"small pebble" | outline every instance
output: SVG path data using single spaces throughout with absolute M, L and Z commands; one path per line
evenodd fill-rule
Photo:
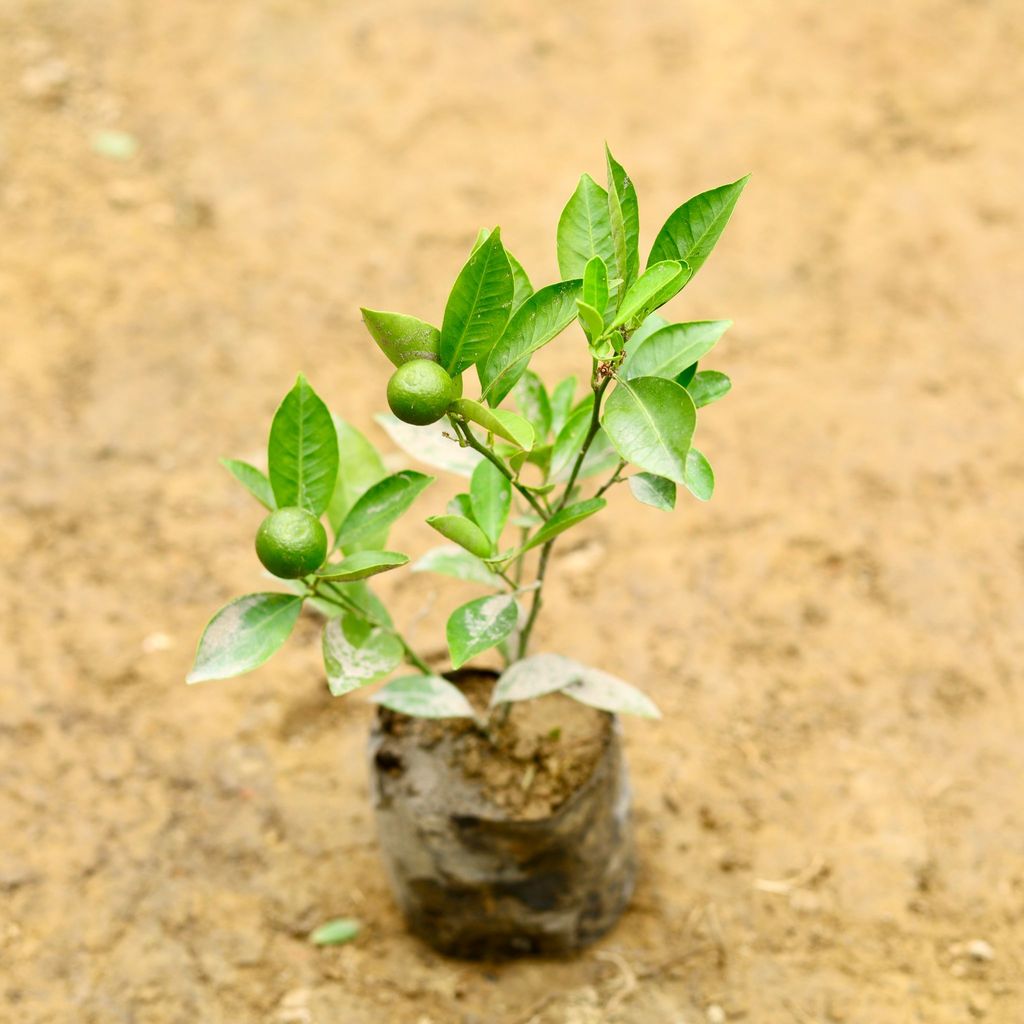
M 709 1024 L 726 1024 L 727 1016 L 723 1008 L 717 1004 L 712 1004 L 707 1007 L 705 1015 Z
M 965 947 L 965 951 L 970 958 L 979 962 L 992 962 L 995 958 L 995 950 L 987 941 L 980 939 L 969 940 Z

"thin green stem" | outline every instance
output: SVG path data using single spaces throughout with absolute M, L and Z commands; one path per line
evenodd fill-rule
M 624 480 L 620 475 L 622 471 L 628 463 L 624 459 L 619 461 L 612 475 L 596 492 L 595 497 L 600 497 L 613 485 Z
M 309 589 L 311 595 L 340 607 L 360 617 L 373 627 L 382 629 L 392 634 L 401 643 L 406 661 L 426 674 L 433 674 L 433 670 L 412 648 L 399 631 L 386 623 L 382 622 L 344 594 L 336 585 L 317 579 Z M 318 589 L 322 584 L 331 590 L 328 595 Z
M 502 473 L 527 501 L 542 519 L 548 520 L 549 514 L 527 487 L 519 482 L 516 477 L 500 457 L 476 438 L 468 424 L 458 420 L 453 416 L 449 416 L 450 421 L 460 438 L 469 446 L 484 456 Z
M 590 425 L 560 500 L 554 511 L 555 515 L 566 506 L 589 448 L 600 429 L 600 410 L 603 397 L 611 381 L 610 376 L 598 381 L 595 365 L 595 372 L 591 382 L 594 392 L 594 402 Z M 527 653 L 532 632 L 543 603 L 543 587 L 555 538 L 548 541 L 541 549 L 536 579 L 536 588 L 528 617 L 520 636 L 519 657 L 523 658 Z

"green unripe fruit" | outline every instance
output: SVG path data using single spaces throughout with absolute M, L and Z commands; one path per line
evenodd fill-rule
M 257 554 L 264 567 L 275 576 L 285 579 L 294 579 L 312 573 L 322 565 L 326 557 L 328 544 L 326 531 L 317 517 L 305 509 L 297 507 L 284 507 L 271 512 L 262 522 L 257 532 L 255 545 Z
M 426 359 L 416 359 L 405 363 L 396 369 L 387 385 L 387 398 L 389 406 L 396 417 L 404 422 L 416 425 L 427 425 L 440 419 L 457 396 L 453 380 L 440 364 Z

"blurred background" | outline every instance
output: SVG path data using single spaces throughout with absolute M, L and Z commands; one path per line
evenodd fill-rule
M 1024 1020 L 1024 623 L 1024 291 L 1022 284 L 1024 12 L 1015 0 L 554 3 L 9 0 L 0 7 L 0 558 L 0 1019 L 16 1023 L 390 1024 L 901 1024 Z M 435 322 L 479 227 L 496 225 L 537 284 L 555 280 L 555 222 L 581 171 L 602 177 L 605 138 L 638 185 L 644 253 L 666 215 L 691 194 L 754 174 L 714 255 L 668 311 L 676 319 L 733 318 L 714 364 L 734 379 L 732 395 L 703 414 L 697 442 L 718 471 L 713 502 L 683 501 L 672 517 L 636 504 L 625 489 L 562 549 L 537 641 L 641 684 L 666 713 L 662 723 L 627 723 L 643 876 L 632 908 L 615 933 L 577 960 L 483 967 L 442 960 L 405 935 L 377 860 L 362 752 L 372 711 L 360 696 L 332 701 L 322 678 L 316 620 L 304 620 L 286 651 L 253 676 L 186 689 L 182 681 L 205 618 L 230 597 L 262 586 L 251 540 L 262 512 L 215 461 L 221 455 L 260 459 L 272 412 L 300 369 L 336 411 L 392 450 L 374 423 L 390 368 L 361 328 L 358 305 L 405 311 Z M 398 573 L 382 587 L 419 644 L 440 653 L 444 617 L 465 592 Z M 364 933 L 344 949 L 315 950 L 305 934 L 334 916 L 358 916 Z M 422 552 L 434 539 L 420 520 L 443 502 L 443 486 L 428 493 L 395 538 L 400 550 Z M 542 370 L 585 373 L 586 352 L 571 333 L 543 353 Z

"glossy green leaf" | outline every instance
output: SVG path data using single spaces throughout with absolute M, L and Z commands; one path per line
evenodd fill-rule
M 336 544 L 347 552 L 366 542 L 368 538 L 379 538 L 410 506 L 418 496 L 435 478 L 410 470 L 405 470 L 387 477 L 370 487 L 356 502 L 345 518 L 338 533 Z
M 541 289 L 524 302 L 509 323 L 504 333 L 480 368 L 480 377 L 484 398 L 494 407 L 510 392 L 527 368 L 530 356 L 564 330 L 577 317 L 576 301 L 582 290 L 581 280 L 559 282 Z
M 685 485 L 690 492 L 701 501 L 709 501 L 713 494 L 715 481 L 713 470 L 705 456 L 692 446 L 687 456 Z
M 688 387 L 690 383 L 696 375 L 699 363 L 695 362 L 673 378 L 677 383 L 684 387 Z
M 354 504 L 369 488 L 387 475 L 387 471 L 378 452 L 363 434 L 338 416 L 332 414 L 338 440 L 339 464 L 336 483 L 327 511 L 327 517 L 335 537 L 348 512 Z M 368 547 L 379 547 L 386 543 L 386 531 L 378 538 L 368 538 Z
M 514 388 L 514 398 L 517 406 L 523 415 L 534 428 L 535 436 L 535 444 L 544 442 L 551 430 L 552 409 L 546 388 L 540 377 L 532 371 L 527 370 Z
M 459 668 L 473 657 L 498 644 L 515 630 L 518 620 L 518 608 L 513 597 L 507 594 L 498 594 L 479 598 L 457 608 L 448 619 L 446 633 L 453 668 Z
M 370 624 L 356 615 L 346 612 L 341 617 L 332 619 L 325 624 L 322 639 L 322 653 L 329 688 L 332 695 L 339 696 L 383 678 L 401 664 L 404 656 L 402 644 L 394 633 Z
M 363 612 L 366 617 L 375 622 L 389 627 L 393 626 L 393 621 L 386 607 L 380 599 L 375 595 L 367 581 L 361 580 L 341 585 L 335 584 L 325 580 L 325 586 L 340 591 Z
M 514 290 L 512 305 L 512 312 L 518 309 L 526 299 L 532 295 L 534 290 L 526 271 L 518 260 L 506 249 L 506 254 L 509 261 L 513 278 Z
M 453 496 L 446 505 L 446 512 L 451 515 L 458 515 L 473 520 L 472 503 L 468 492 L 466 493 L 459 493 Z
M 501 243 L 500 232 L 496 227 L 472 254 L 460 272 L 448 298 L 441 329 L 440 362 L 454 376 L 486 356 L 501 335 L 509 319 L 514 293 L 514 281 L 510 262 Z
M 439 360 L 440 332 L 436 327 L 415 317 L 397 313 L 362 308 L 361 312 L 367 329 L 385 356 L 396 366 L 415 359 Z
M 662 301 L 661 296 L 666 293 L 686 272 L 682 264 L 675 261 L 665 261 L 648 268 L 624 295 L 618 311 L 611 324 L 611 328 L 642 322 Z
M 249 492 L 258 501 L 266 508 L 272 510 L 276 507 L 273 491 L 268 478 L 261 470 L 242 460 L 223 458 L 219 461 Z
M 578 299 L 577 304 L 579 318 L 589 339 L 600 338 L 604 330 L 604 320 L 602 315 L 597 309 Z M 610 350 L 614 355 L 614 349 Z
M 628 484 L 633 497 L 642 503 L 664 511 L 670 511 L 674 509 L 676 501 L 676 484 L 671 480 L 649 473 L 641 472 L 628 477 Z
M 522 417 L 511 414 L 511 419 L 505 410 L 490 409 L 478 402 L 467 399 L 457 399 L 450 407 L 450 412 L 483 427 L 487 432 L 502 438 L 519 447 L 529 450 L 533 446 L 534 434 L 532 426 Z
M 561 431 L 569 417 L 574 404 L 575 392 L 579 382 L 574 375 L 564 379 L 556 386 L 551 395 L 550 403 L 551 407 L 552 421 L 551 429 L 556 436 Z
M 650 255 L 648 266 L 664 260 L 682 260 L 689 264 L 692 274 L 696 274 L 706 260 L 722 232 L 750 175 L 732 183 L 700 194 L 689 200 L 671 214 L 657 236 Z
M 342 918 L 329 921 L 315 929 L 309 936 L 309 941 L 316 945 L 340 945 L 351 941 L 357 937 L 360 929 L 360 923 L 353 919 Z
M 599 338 L 595 341 L 590 341 L 588 347 L 593 358 L 599 361 L 609 360 L 613 358 L 616 352 L 616 348 L 611 339 L 607 337 Z
M 686 390 L 673 381 L 655 377 L 640 377 L 629 381 L 620 380 L 605 405 L 601 418 L 605 431 L 622 458 L 647 471 L 681 483 L 686 483 L 686 458 L 696 421 L 696 411 Z
M 637 343 L 632 338 L 627 347 L 627 355 L 620 369 L 619 378 L 627 380 L 639 377 L 661 377 L 672 379 L 702 358 L 712 349 L 733 322 L 726 320 L 671 324 L 656 331 Z
M 199 642 L 193 666 L 186 680 L 190 684 L 216 679 L 229 678 L 257 668 L 279 649 L 290 634 L 302 608 L 302 598 L 296 595 L 277 593 L 254 593 L 235 599 L 215 614 L 206 627 Z
M 686 386 L 697 409 L 708 405 L 724 397 L 731 389 L 731 382 L 727 375 L 718 371 L 699 371 Z
M 548 519 L 525 544 L 509 557 L 514 557 L 545 544 L 572 527 L 604 508 L 606 504 L 605 499 L 596 497 L 568 506 Z M 503 555 L 503 561 L 508 559 Z
M 635 188 L 622 166 L 617 162 L 606 144 L 606 156 L 608 181 L 607 192 L 610 224 L 618 276 L 624 281 L 624 287 L 628 289 L 637 277 L 639 266 L 638 244 L 639 230 L 638 202 Z
M 494 549 L 490 540 L 477 524 L 469 519 L 458 515 L 447 514 L 429 517 L 426 522 L 440 534 L 480 558 L 488 558 Z
M 485 460 L 478 465 L 471 480 L 470 495 L 474 521 L 496 546 L 507 521 L 511 506 L 511 484 L 507 477 L 490 462 Z
M 468 478 L 482 456 L 472 448 L 460 446 L 449 423 L 445 420 L 426 426 L 416 426 L 404 423 L 390 414 L 378 414 L 375 418 L 396 445 L 416 460 L 426 465 Z
M 473 582 L 497 589 L 504 589 L 504 583 L 500 576 L 488 569 L 481 559 L 460 547 L 446 545 L 428 551 L 422 558 L 411 567 L 411 571 L 416 572 L 429 571 L 467 582 Z
M 542 653 L 525 658 L 510 665 L 500 676 L 492 693 L 491 705 L 532 699 L 561 690 L 566 686 L 582 679 L 585 669 L 580 663 L 560 655 Z
M 633 348 L 639 347 L 640 343 L 646 338 L 663 327 L 668 326 L 669 321 L 657 313 L 651 313 L 632 334 L 630 340 L 630 347 Z
M 328 563 L 317 570 L 316 575 L 322 578 L 339 582 L 349 582 L 370 577 L 405 565 L 409 560 L 408 556 L 398 552 L 374 550 L 363 550 L 350 555 L 337 563 Z
M 581 178 L 575 191 L 562 211 L 557 228 L 557 256 L 560 275 L 567 280 L 582 277 L 587 263 L 593 256 L 600 256 L 607 266 L 614 266 L 615 253 L 606 190 L 585 173 Z
M 272 422 L 268 445 L 269 478 L 277 507 L 296 506 L 305 508 L 318 516 L 325 511 L 334 489 L 338 467 L 338 442 L 333 420 L 326 406 L 300 373 L 295 385 L 278 408 Z
M 371 699 L 375 703 L 382 705 L 394 711 L 415 717 L 438 718 L 465 717 L 474 718 L 475 714 L 471 704 L 458 688 L 440 676 L 432 675 L 412 675 L 395 679 L 379 690 Z
M 594 255 L 587 263 L 584 269 L 583 280 L 582 302 L 598 312 L 603 322 L 610 299 L 610 292 L 607 267 L 602 257 Z
M 583 679 L 570 683 L 560 691 L 582 703 L 615 714 L 629 714 L 647 718 L 657 719 L 661 717 L 660 711 L 648 697 L 635 687 L 605 672 L 587 667 Z

